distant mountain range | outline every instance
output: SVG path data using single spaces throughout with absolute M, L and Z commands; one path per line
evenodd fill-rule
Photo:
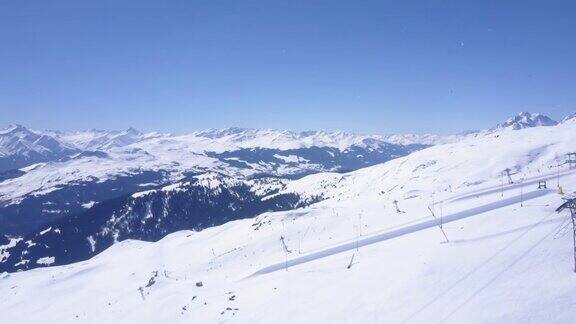
M 0 247 L 0 272 L 34 268 L 42 265 L 34 261 L 48 254 L 57 256 L 55 265 L 87 259 L 118 241 L 131 238 L 154 241 L 172 232 L 184 229 L 199 230 L 237 219 L 251 217 L 268 210 L 282 210 L 305 206 L 322 198 L 296 194 L 273 196 L 296 179 L 318 172 L 347 172 L 382 163 L 436 145 L 458 142 L 467 138 L 540 126 L 553 126 L 559 124 L 542 114 L 521 113 L 492 129 L 447 136 L 433 135 L 364 135 L 324 131 L 295 132 L 275 130 L 233 128 L 203 131 L 180 135 L 156 133 L 142 133 L 134 129 L 122 131 L 85 131 L 81 132 L 33 131 L 21 126 L 12 126 L 0 132 L 0 242 Z M 564 119 L 562 123 L 575 122 L 576 115 Z
M 84 212 L 96 203 L 141 191 L 168 185 L 182 180 L 193 174 L 213 172 L 240 179 L 273 178 L 296 179 L 312 173 L 331 171 L 336 172 L 345 172 L 384 162 L 430 146 L 434 140 L 441 141 L 440 137 L 427 136 L 422 138 L 426 144 L 421 143 L 415 135 L 407 136 L 401 143 L 386 140 L 380 136 L 361 135 L 339 132 L 296 132 L 234 128 L 204 131 L 181 135 L 154 133 L 142 133 L 133 129 L 122 131 L 102 131 L 96 130 L 79 132 L 33 131 L 21 126 L 12 126 L 0 133 L 2 169 L 0 173 L 0 234 L 23 235 L 57 219 Z
M 391 144 L 404 145 L 433 145 L 446 140 L 446 138 L 432 135 L 393 135 L 389 136 L 373 135 L 362 135 L 340 132 L 292 132 L 286 131 L 234 128 L 203 131 L 183 135 L 163 134 L 154 132 L 145 134 L 131 128 L 124 131 L 108 131 L 96 130 L 75 132 L 45 131 L 30 130 L 20 125 L 14 125 L 0 131 L 0 172 L 22 168 L 39 162 L 57 162 L 73 157 L 76 153 L 100 151 L 106 152 L 128 147 L 136 150 L 141 149 L 153 154 L 164 154 L 176 151 L 201 154 L 205 152 L 220 153 L 243 149 L 269 149 L 283 151 L 314 147 L 328 147 L 343 150 L 352 147 L 356 147 L 377 149 L 382 146 Z
M 267 149 L 283 151 L 314 147 L 325 147 L 336 148 L 342 151 L 351 147 L 370 148 L 376 149 L 384 145 L 392 144 L 399 145 L 423 145 L 427 146 L 455 142 L 464 136 L 478 131 L 472 131 L 455 135 L 414 134 L 364 135 L 341 132 L 332 132 L 316 131 L 296 132 L 267 129 L 230 128 L 201 131 L 179 135 L 154 132 L 144 133 L 132 128 L 122 131 L 93 130 L 72 132 L 31 130 L 21 125 L 14 125 L 0 131 L 0 172 L 22 168 L 39 162 L 55 162 L 71 157 L 75 154 L 87 151 L 108 151 L 126 147 L 144 150 L 151 154 L 165 154 L 169 151 L 184 151 L 196 153 L 211 152 L 220 153 L 244 149 Z M 542 114 L 523 112 L 490 129 L 521 129 L 531 127 L 555 125 L 559 123 Z M 575 121 L 576 113 L 564 118 L 561 123 Z

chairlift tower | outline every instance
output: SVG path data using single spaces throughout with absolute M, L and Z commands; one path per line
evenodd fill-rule
M 523 204 L 524 200 L 524 178 L 521 178 L 520 181 L 520 206 L 523 207 L 525 206 Z
M 557 170 L 557 188 L 560 188 L 560 167 L 563 165 L 558 162 L 556 166 Z
M 283 236 L 281 236 L 280 239 L 282 246 L 283 251 L 285 255 L 285 270 L 288 271 L 288 254 L 292 252 L 288 247 L 285 242 L 285 237 Z
M 428 206 L 428 210 L 430 211 L 431 215 L 434 219 L 439 220 L 439 224 L 438 226 L 446 240 L 445 243 L 449 243 L 449 240 L 443 227 L 443 212 L 442 207 L 443 201 L 440 201 L 440 218 L 436 217 L 434 205 L 435 205 L 434 194 L 432 194 L 432 204 Z
M 566 201 L 563 204 L 556 209 L 556 212 L 560 212 L 566 209 L 569 209 L 571 214 L 571 218 L 573 229 L 573 242 L 574 264 L 574 270 L 576 273 L 576 193 L 569 196 L 562 198 Z

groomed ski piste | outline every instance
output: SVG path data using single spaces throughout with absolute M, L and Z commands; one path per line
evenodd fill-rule
M 289 184 L 287 191 L 326 198 L 322 202 L 294 211 L 269 213 L 198 232 L 183 231 L 171 234 L 157 243 L 124 240 L 87 262 L 0 275 L 0 312 L 5 323 L 110 323 L 114 322 L 245 323 L 568 323 L 576 316 L 576 275 L 573 262 L 572 231 L 569 214 L 554 211 L 563 202 L 558 183 L 565 194 L 576 190 L 576 171 L 565 164 L 557 167 L 565 158 L 564 153 L 576 151 L 576 124 L 485 134 L 450 144 L 435 146 L 383 164 L 346 174 L 316 174 Z M 511 168 L 511 184 L 502 172 Z M 540 180 L 546 181 L 547 189 L 537 189 Z

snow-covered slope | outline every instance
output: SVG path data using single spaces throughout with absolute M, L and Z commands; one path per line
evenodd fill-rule
M 43 265 L 42 261 L 49 253 L 53 266 L 86 260 L 106 249 L 117 242 L 128 239 L 137 239 L 149 241 L 157 241 L 168 234 L 185 229 L 201 230 L 235 220 L 253 217 L 265 211 L 288 210 L 307 205 L 319 200 L 314 197 L 301 198 L 296 194 L 286 193 L 268 197 L 284 188 L 287 180 L 272 178 L 263 178 L 248 180 L 242 180 L 215 173 L 204 173 L 188 177 L 185 181 L 158 188 L 136 193 L 129 196 L 104 201 L 93 205 L 84 213 L 74 214 L 51 223 L 25 236 L 18 242 L 2 249 L 5 257 L 0 259 L 0 272 L 32 269 Z
M 298 210 L 264 213 L 254 219 L 240 220 L 199 232 L 176 232 L 155 243 L 128 240 L 120 242 L 87 262 L 2 275 L 0 281 L 0 310 L 6 322 L 187 322 L 210 323 L 228 321 L 246 323 L 284 322 L 475 323 L 571 322 L 576 313 L 572 306 L 576 293 L 569 222 L 566 214 L 556 214 L 554 210 L 562 201 L 556 187 L 558 181 L 564 192 L 576 191 L 576 170 L 556 166 L 573 147 L 576 137 L 575 125 L 567 123 L 552 127 L 540 127 L 472 136 L 456 143 L 436 146 L 385 163 L 346 174 L 321 173 L 288 183 L 283 193 L 323 196 L 323 201 Z M 501 174 L 506 168 L 512 169 L 512 185 Z M 50 265 L 54 256 L 47 254 L 37 263 Z M 540 180 L 547 181 L 548 189 L 537 189 Z
M 453 143 L 458 141 L 462 139 L 471 134 L 477 133 L 477 131 L 467 131 L 459 134 L 449 135 L 425 134 L 399 134 L 383 135 L 381 138 L 383 141 L 396 144 L 407 145 L 415 144 L 434 145 Z

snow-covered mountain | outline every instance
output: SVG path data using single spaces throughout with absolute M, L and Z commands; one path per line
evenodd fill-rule
M 156 133 L 143 133 L 132 128 L 122 131 L 109 131 L 97 130 L 74 132 L 48 131 L 33 131 L 19 125 L 10 127 L 0 132 L 0 155 L 5 156 L 26 156 L 32 154 L 40 154 L 45 158 L 40 161 L 32 160 L 26 165 L 10 165 L 14 170 L 38 162 L 53 162 L 76 153 L 86 151 L 92 152 L 99 151 L 106 152 L 128 147 L 136 149 L 142 149 L 154 155 L 170 155 L 179 154 L 178 159 L 187 154 L 210 152 L 221 153 L 244 149 L 264 149 L 284 151 L 315 147 L 328 147 L 343 151 L 352 147 L 359 147 L 363 149 L 377 149 L 388 144 L 409 145 L 433 145 L 453 140 L 450 136 L 421 135 L 363 135 L 340 132 L 311 131 L 307 132 L 295 132 L 266 129 L 254 129 L 234 128 L 202 131 L 181 135 Z
M 294 179 L 313 173 L 328 171 L 345 172 L 380 163 L 405 155 L 428 146 L 421 144 L 392 144 L 373 136 L 338 133 L 314 132 L 298 133 L 273 130 L 235 129 L 208 131 L 182 135 L 152 133 L 144 134 L 132 129 L 120 132 L 91 131 L 87 132 L 60 132 L 50 131 L 40 135 L 51 138 L 63 146 L 72 148 L 67 155 L 54 160 L 33 164 L 16 170 L 0 173 L 0 234 L 23 235 L 53 221 L 75 214 L 80 214 L 95 203 L 178 182 L 193 174 L 216 172 L 240 179 L 275 177 Z
M 498 125 L 495 129 L 510 129 L 517 130 L 527 128 L 542 126 L 554 126 L 558 124 L 558 122 L 553 120 L 547 116 L 537 113 L 522 112 L 517 115 L 509 119 L 503 123 Z
M 51 136 L 30 130 L 20 125 L 13 125 L 1 130 L 0 131 L 0 173 L 10 170 L 21 168 L 39 162 L 54 161 L 78 152 L 77 148 L 62 142 Z
M 455 142 L 477 132 L 468 132 L 456 135 L 414 134 L 367 135 L 340 132 L 311 131 L 297 132 L 269 129 L 230 128 L 200 131 L 187 134 L 169 134 L 154 132 L 144 133 L 132 128 L 122 131 L 93 130 L 68 132 L 56 131 L 32 131 L 18 124 L 0 131 L 0 157 L 11 157 L 25 161 L 21 163 L 6 164 L 0 171 L 5 171 L 9 168 L 17 169 L 39 162 L 57 161 L 64 157 L 83 151 L 107 151 L 127 147 L 140 148 L 152 154 L 163 155 L 174 151 L 201 153 L 209 151 L 219 153 L 245 149 L 291 150 L 314 147 L 325 147 L 336 148 L 342 151 L 352 147 L 360 147 L 366 149 L 377 148 L 385 144 L 408 145 L 423 145 L 428 146 Z M 492 130 L 505 129 L 520 129 L 541 126 L 552 126 L 559 123 L 542 114 L 523 112 L 499 125 Z M 574 119 L 574 114 L 564 118 L 563 122 Z
M 474 323 L 571 322 L 576 314 L 571 302 L 576 298 L 570 218 L 565 212 L 559 214 L 554 211 L 562 202 L 557 185 L 565 192 L 576 191 L 576 171 L 567 165 L 556 167 L 574 147 L 576 129 L 572 122 L 550 127 L 536 127 L 510 131 L 479 133 L 448 144 L 433 146 L 387 162 L 348 173 L 320 173 L 287 182 L 257 198 L 262 201 L 295 195 L 300 202 L 315 196 L 319 201 L 297 209 L 259 213 L 254 219 L 238 220 L 200 231 L 178 231 L 154 243 L 131 240 L 122 241 L 89 260 L 68 265 L 0 275 L 0 310 L 6 322 L 188 322 L 209 323 L 231 321 L 238 323 L 293 322 L 331 323 L 335 322 L 420 323 L 432 321 L 446 323 Z M 31 253 L 36 265 L 60 264 L 59 255 L 51 254 L 52 250 L 36 246 L 58 241 L 58 235 L 75 232 L 73 224 L 45 228 L 34 238 L 4 240 L 0 258 L 23 261 Z M 150 195 L 153 213 L 148 224 L 153 228 L 161 219 L 162 201 L 172 188 L 160 188 L 131 197 L 136 214 L 147 214 L 146 200 L 140 200 Z M 62 247 L 90 249 L 94 241 L 84 238 Z M 129 207 L 112 212 L 116 219 L 129 218 Z M 121 226 L 142 228 L 140 217 Z M 505 169 L 511 169 L 511 183 L 502 175 Z M 538 189 L 539 181 L 546 181 L 547 189 Z M 58 296 L 59 304 L 52 303 L 53 296 Z
M 562 123 L 576 123 L 576 112 L 565 117 L 561 122 Z

